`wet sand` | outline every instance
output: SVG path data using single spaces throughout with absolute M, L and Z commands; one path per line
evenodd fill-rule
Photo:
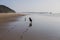
M 14 13 L 0 13 L 0 23 L 3 22 L 4 22 L 8 21 L 12 19 L 13 21 L 15 18 L 15 21 L 17 17 L 21 16 L 25 16 L 27 14 L 24 14 L 20 13 L 22 14 Z
M 38 14 L 39 15 L 32 15 L 22 16 L 16 17 L 9 19 L 10 20 L 2 23 L 0 23 L 0 40 L 60 40 L 60 17 L 48 16 L 42 16 Z M 32 24 L 29 20 L 28 17 L 31 17 L 32 19 Z M 26 18 L 26 19 L 25 20 L 25 18 Z M 5 20 L 6 20 L 6 19 L 5 18 Z

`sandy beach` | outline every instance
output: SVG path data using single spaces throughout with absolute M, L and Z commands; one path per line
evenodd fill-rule
M 10 21 L 16 19 L 16 17 L 23 16 L 27 15 L 25 14 L 19 13 L 21 14 L 15 13 L 0 13 L 0 23 L 3 22 Z
M 8 16 L 6 19 L 6 16 L 4 20 L 1 20 L 0 18 L 0 21 L 3 21 L 1 22 L 0 23 L 0 40 L 60 40 L 60 17 L 58 16 L 59 17 L 49 15 L 45 14 L 47 15 L 43 14 L 44 15 L 38 14 L 33 14 L 24 16 L 20 16 L 16 17 L 14 15 L 14 18 L 12 14 L 11 13 L 8 19 Z M 31 17 L 32 19 L 32 23 L 30 22 L 28 18 Z M 26 21 L 25 19 L 26 17 Z M 1 15 L 2 15 L 2 14 L 1 13 Z M 15 13 L 15 15 L 16 15 L 16 14 Z M 18 15 L 18 14 L 17 13 L 17 15 Z M 12 18 L 11 16 L 12 15 Z
M 22 14 L 14 13 L 0 13 L 0 18 L 6 18 L 13 17 L 20 16 L 24 16 L 25 14 L 20 13 Z

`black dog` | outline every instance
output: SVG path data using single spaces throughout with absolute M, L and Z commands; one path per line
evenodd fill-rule
M 29 21 L 32 22 L 32 20 L 29 16 Z

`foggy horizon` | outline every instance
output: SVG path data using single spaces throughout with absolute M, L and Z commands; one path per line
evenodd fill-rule
M 17 12 L 47 12 L 60 13 L 60 0 L 0 0 L 0 5 L 4 5 L 16 11 Z

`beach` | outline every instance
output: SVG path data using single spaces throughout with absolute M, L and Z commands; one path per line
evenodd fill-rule
M 33 14 L 29 15 L 21 16 L 10 18 L 12 19 L 8 19 L 10 20 L 5 22 L 4 20 L 3 24 L 1 21 L 0 26 L 0 40 L 60 40 L 60 17 L 58 16 L 53 16 L 49 15 L 45 14 L 47 15 L 43 14 L 44 15 L 38 14 Z M 31 17 L 32 21 L 32 23 L 29 21 L 29 17 Z M 26 21 L 25 19 L 26 17 Z
M 0 18 L 6 18 L 13 17 L 20 16 L 24 16 L 26 14 L 19 13 L 21 14 L 15 13 L 0 13 Z
M 15 17 L 16 20 L 16 17 L 23 16 L 27 15 L 25 14 L 19 13 L 21 14 L 15 13 L 0 13 L 0 23 L 3 22 L 4 22 L 8 21 L 12 19 L 12 21 Z

